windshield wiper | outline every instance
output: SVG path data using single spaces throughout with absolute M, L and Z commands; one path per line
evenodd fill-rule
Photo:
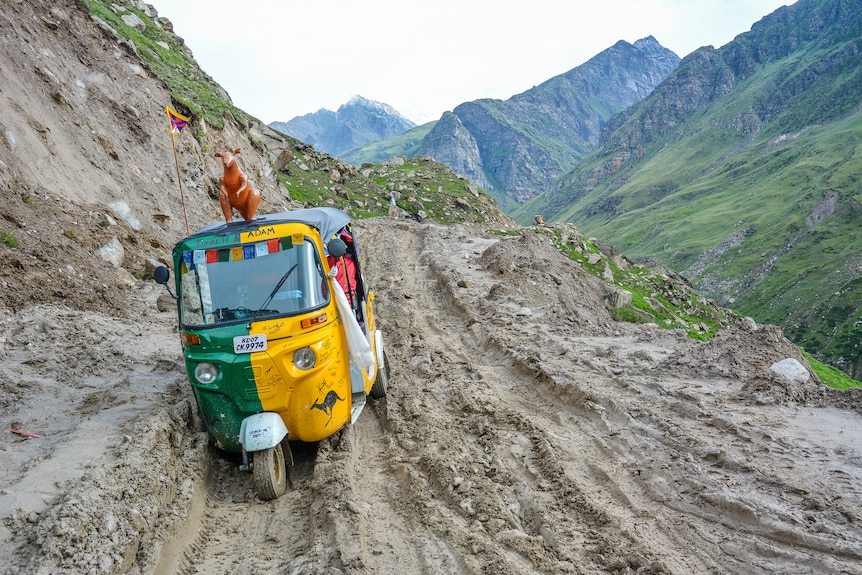
M 253 315 L 249 321 L 246 329 L 250 329 L 251 325 L 271 301 L 291 274 L 299 265 L 298 263 L 292 266 L 281 278 L 267 298 L 264 302 Z

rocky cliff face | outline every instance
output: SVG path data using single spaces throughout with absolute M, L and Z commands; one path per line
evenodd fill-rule
M 270 127 L 304 142 L 314 145 L 318 149 L 331 155 L 338 156 L 351 149 L 371 143 L 397 136 L 413 128 L 416 124 L 404 117 L 389 105 L 365 99 L 360 96 L 354 96 L 349 102 L 343 105 L 335 112 L 326 109 L 294 118 L 286 122 L 271 122 Z
M 437 161 L 447 165 L 457 173 L 462 175 L 483 189 L 493 189 L 492 184 L 488 180 L 482 169 L 480 152 L 476 140 L 457 115 L 447 111 L 435 124 L 431 131 L 421 144 L 427 155 L 433 157 Z

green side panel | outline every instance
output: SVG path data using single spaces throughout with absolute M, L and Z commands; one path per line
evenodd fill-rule
M 249 334 L 244 324 L 199 331 L 203 345 L 185 348 L 184 352 L 187 374 L 196 399 L 200 415 L 207 430 L 222 450 L 236 452 L 242 449 L 239 439 L 240 426 L 244 418 L 263 410 L 258 394 L 249 354 L 234 354 L 233 349 L 233 336 Z M 212 362 L 218 369 L 218 376 L 212 384 L 197 383 L 194 372 L 196 367 L 201 362 Z

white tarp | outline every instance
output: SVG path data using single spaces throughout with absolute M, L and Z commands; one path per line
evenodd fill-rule
M 338 308 L 344 324 L 349 356 L 351 364 L 361 369 L 365 369 L 369 375 L 375 374 L 375 361 L 372 349 L 361 328 L 341 286 L 336 280 L 332 272 L 330 278 L 331 289 L 335 295 Z M 336 271 L 336 265 L 331 270 Z

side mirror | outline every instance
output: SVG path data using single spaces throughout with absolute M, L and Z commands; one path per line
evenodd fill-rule
M 155 268 L 153 272 L 153 277 L 155 282 L 164 286 L 170 295 L 176 300 L 178 297 L 172 293 L 168 283 L 170 278 L 170 273 L 169 269 L 165 266 L 162 265 Z
M 167 286 L 167 284 L 170 278 L 170 272 L 167 267 L 162 265 L 155 268 L 153 273 L 154 281 L 159 284 Z

